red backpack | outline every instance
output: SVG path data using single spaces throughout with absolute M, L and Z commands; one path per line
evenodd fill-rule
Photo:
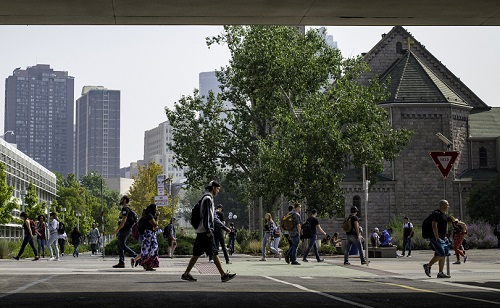
M 34 235 L 37 235 L 36 224 L 34 220 L 28 219 L 29 220 L 29 224 L 31 229 L 31 233 Z

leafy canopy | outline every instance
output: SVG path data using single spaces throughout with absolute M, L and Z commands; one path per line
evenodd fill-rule
M 212 93 L 202 98 L 195 89 L 193 95 L 182 97 L 172 110 L 166 109 L 167 118 L 174 129 L 172 148 L 176 154 L 176 162 L 182 167 L 190 167 L 185 174 L 190 185 L 199 185 L 221 172 L 236 187 L 245 187 L 248 199 L 263 196 L 269 210 L 282 194 L 289 200 L 305 200 L 323 215 L 331 215 L 343 208 L 341 184 L 345 169 L 360 169 L 363 164 L 368 164 L 371 178 L 383 170 L 383 161 L 395 158 L 408 141 L 411 134 L 405 130 L 395 130 L 390 125 L 386 112 L 377 105 L 388 95 L 385 87 L 373 79 L 366 86 L 357 82 L 361 75 L 369 69 L 362 57 L 344 59 L 339 51 L 329 47 L 314 29 L 303 35 L 293 27 L 275 26 L 225 26 L 223 34 L 207 39 L 208 46 L 215 44 L 226 45 L 232 55 L 229 64 L 216 73 L 223 93 L 216 95 Z

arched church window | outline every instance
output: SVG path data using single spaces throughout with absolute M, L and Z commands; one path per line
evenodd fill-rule
M 361 200 L 360 196 L 357 195 L 353 197 L 353 206 L 355 206 L 359 209 L 361 205 Z
M 487 152 L 486 148 L 482 147 L 479 150 L 479 167 L 487 167 Z
M 396 45 L 396 53 L 401 54 L 402 52 L 402 44 L 401 42 L 397 42 Z

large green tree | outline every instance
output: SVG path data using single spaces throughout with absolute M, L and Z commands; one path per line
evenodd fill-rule
M 4 224 L 12 222 L 12 214 L 13 210 L 17 208 L 17 204 L 13 201 L 12 194 L 14 190 L 13 186 L 8 186 L 6 179 L 7 179 L 5 169 L 5 165 L 0 162 L 0 224 Z
M 473 221 L 485 221 L 495 226 L 500 220 L 500 207 L 498 204 L 498 200 L 500 200 L 500 177 L 498 177 L 491 181 L 491 182 L 475 186 L 469 193 L 466 198 L 467 213 Z
M 207 40 L 209 46 L 216 44 L 226 45 L 231 53 L 230 63 L 217 74 L 223 93 L 202 98 L 197 91 L 181 99 L 172 110 L 166 109 L 167 116 L 174 129 L 174 141 L 171 145 L 178 165 L 190 167 L 186 174 L 189 184 L 199 185 L 222 171 L 230 183 L 246 189 L 248 199 L 263 196 L 269 211 L 282 193 L 288 200 L 305 200 L 326 216 L 341 210 L 343 171 L 347 168 L 361 169 L 363 164 L 368 164 L 372 183 L 376 174 L 383 170 L 383 161 L 394 159 L 409 140 L 410 133 L 405 130 L 394 130 L 389 124 L 387 113 L 377 105 L 388 95 L 385 87 L 375 78 L 366 85 L 358 83 L 361 74 L 368 71 L 368 66 L 362 57 L 344 59 L 339 51 L 328 47 L 316 30 L 310 30 L 304 35 L 292 27 L 276 26 L 226 26 L 222 34 Z

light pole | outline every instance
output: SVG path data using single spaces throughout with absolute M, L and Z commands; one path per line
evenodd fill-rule
M 63 218 L 62 220 L 64 221 L 65 219 L 65 214 L 66 208 L 64 207 L 61 209 Z
M 46 215 L 47 219 L 50 215 L 51 203 L 50 199 L 49 201 L 47 201 Z
M 25 196 L 27 195 L 27 191 L 26 190 L 22 190 L 20 191 L 22 202 L 22 212 L 26 211 L 25 210 Z
M 75 216 L 76 216 L 78 220 L 77 221 L 77 228 L 79 231 L 79 221 L 81 214 L 80 212 L 75 212 Z

